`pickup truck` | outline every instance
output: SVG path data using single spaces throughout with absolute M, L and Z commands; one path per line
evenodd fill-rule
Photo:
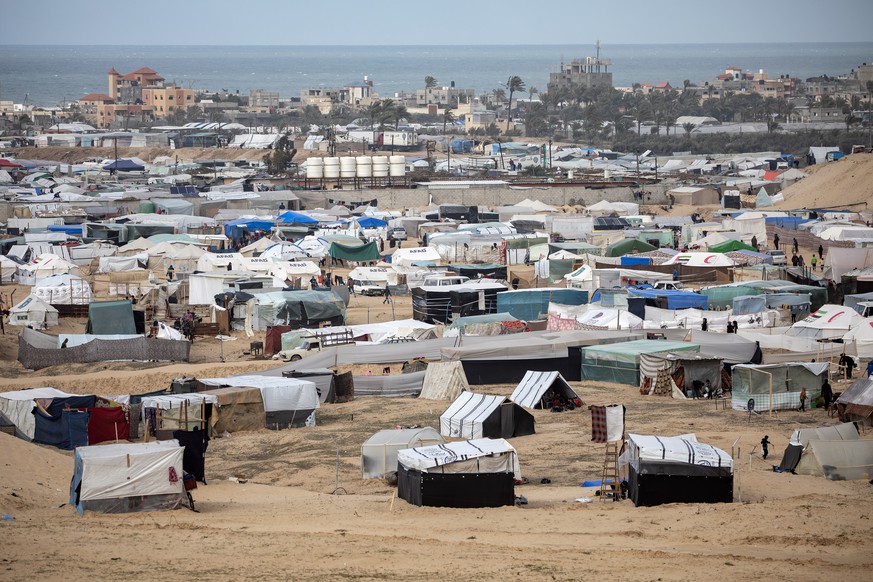
M 273 359 L 281 359 L 284 361 L 297 361 L 301 359 L 305 356 L 317 351 L 321 351 L 322 347 L 322 338 L 312 337 L 306 339 L 303 345 L 299 347 L 287 350 L 280 351 L 273 356 Z
M 666 290 L 684 290 L 685 286 L 681 282 L 675 281 L 671 281 L 661 280 L 663 281 L 658 281 L 653 284 L 653 289 Z

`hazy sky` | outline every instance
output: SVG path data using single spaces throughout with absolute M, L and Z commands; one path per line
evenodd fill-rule
M 0 5 L 0 44 L 75 44 L 162 45 L 191 44 L 232 45 L 313 45 L 589 44 L 598 39 L 607 44 L 873 41 L 873 0 L 791 0 L 783 3 L 758 0 L 664 0 L 660 1 L 506 0 L 457 2 L 358 0 L 301 1 L 297 0 L 147 0 L 141 3 L 122 0 L 1 0 Z

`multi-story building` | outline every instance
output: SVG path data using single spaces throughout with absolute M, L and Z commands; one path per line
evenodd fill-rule
M 580 86 L 589 88 L 595 86 L 604 86 L 613 87 L 613 78 L 609 68 L 612 64 L 610 60 L 600 58 L 600 45 L 599 40 L 596 45 L 596 56 L 573 60 L 569 63 L 561 62 L 558 71 L 550 72 L 548 86 L 550 91 L 556 88 L 570 88 L 576 86 Z
M 280 96 L 279 92 L 264 91 L 260 89 L 250 91 L 248 107 L 251 111 L 274 113 L 280 108 Z
M 449 87 L 430 87 L 416 90 L 415 95 L 415 105 L 419 107 L 424 107 L 430 105 L 435 105 L 445 107 L 449 106 L 454 107 L 461 103 L 468 103 L 472 101 L 475 96 L 475 89 L 462 89 L 456 87 L 452 81 Z

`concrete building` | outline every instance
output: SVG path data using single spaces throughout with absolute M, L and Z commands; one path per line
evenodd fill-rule
M 613 86 L 612 73 L 608 70 L 612 64 L 610 60 L 600 58 L 600 45 L 599 40 L 596 45 L 596 56 L 573 60 L 569 63 L 562 62 L 557 72 L 550 72 L 548 86 L 550 92 L 557 88 L 569 88 L 575 86 L 581 86 L 589 88 L 595 86 Z
M 430 105 L 435 105 L 443 107 L 456 107 L 462 103 L 469 103 L 475 98 L 475 90 L 471 89 L 463 89 L 455 87 L 452 81 L 449 87 L 433 87 L 415 90 L 415 104 L 419 107 L 424 107 Z
M 279 92 L 264 91 L 260 89 L 250 91 L 249 98 L 248 108 L 253 111 L 274 113 L 280 108 L 280 96 Z

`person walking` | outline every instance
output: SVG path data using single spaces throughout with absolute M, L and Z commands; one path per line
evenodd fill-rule
M 703 318 L 702 320 L 701 327 L 701 331 L 705 331 L 704 332 L 708 330 L 708 322 L 707 318 Z
M 818 248 L 818 255 L 820 260 L 823 260 L 823 254 L 824 248 L 823 250 L 823 245 L 820 244 Z
M 766 435 L 761 439 L 762 453 L 762 457 L 766 460 L 769 453 L 768 448 L 771 443 L 768 438 L 768 435 Z
M 797 239 L 795 238 L 797 237 L 793 238 L 793 251 L 795 254 L 799 253 L 799 245 Z
M 845 367 L 845 376 L 847 380 L 852 380 L 852 371 L 855 366 L 855 363 L 852 357 L 842 353 L 839 360 L 839 365 Z M 868 368 L 869 371 L 869 365 Z
M 866 374 L 868 378 L 869 379 L 872 375 L 873 377 L 873 360 L 872 360 L 867 364 Z
M 817 264 L 817 260 L 818 260 L 815 254 L 813 254 L 811 258 L 811 269 L 814 271 L 816 268 Z
M 390 303 L 391 301 L 391 297 L 389 285 L 386 283 L 385 289 L 384 292 L 383 304 Z
M 824 406 L 826 411 L 829 412 L 831 403 L 833 400 L 833 391 L 831 386 L 827 378 L 825 378 L 822 385 L 821 389 L 821 393 L 823 400 Z
M 774 247 L 775 249 L 779 249 L 779 244 L 780 238 L 777 232 L 775 235 L 774 233 Z
M 803 387 L 800 394 L 800 406 L 798 410 L 802 412 L 806 411 L 805 410 L 805 403 L 807 396 L 806 390 L 805 387 Z

